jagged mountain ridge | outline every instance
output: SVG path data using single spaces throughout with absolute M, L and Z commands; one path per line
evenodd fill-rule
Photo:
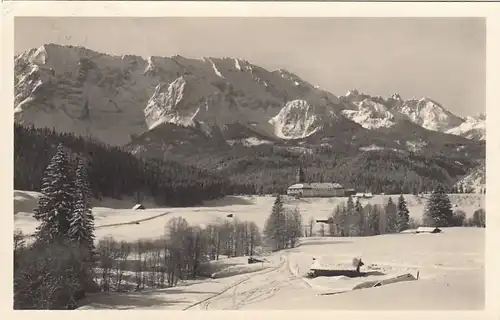
M 272 136 L 275 130 L 269 120 L 280 112 L 282 106 L 289 102 L 300 98 L 315 106 L 316 109 L 324 108 L 332 112 L 339 112 L 341 105 L 334 95 L 318 89 L 283 69 L 271 72 L 240 59 L 232 58 L 216 58 L 190 59 L 179 56 L 143 58 L 129 55 L 119 57 L 100 53 L 82 47 L 45 45 L 15 57 L 15 116 L 17 121 L 38 126 L 54 127 L 59 131 L 69 131 L 79 133 L 88 133 L 105 142 L 112 144 L 124 144 L 130 141 L 130 134 L 140 134 L 164 122 L 180 125 L 192 125 L 196 122 L 207 128 L 240 122 Z M 295 134 L 301 136 L 302 132 Z
M 466 117 L 465 119 L 455 115 L 434 100 L 426 97 L 420 99 L 412 98 L 408 100 L 403 100 L 400 95 L 396 93 L 387 99 L 379 96 L 373 97 L 365 94 L 361 94 L 356 90 L 349 90 L 345 96 L 339 98 L 353 107 L 342 110 L 342 114 L 348 118 L 360 124 L 367 129 L 390 128 L 402 120 L 408 120 L 428 130 L 441 132 L 465 137 L 470 139 L 481 140 L 486 140 L 485 121 L 485 115 L 481 115 L 477 117 Z
M 15 117 L 17 121 L 41 127 L 54 127 L 58 131 L 66 131 L 91 135 L 104 142 L 123 145 L 131 141 L 131 135 L 137 136 L 164 123 L 186 126 L 199 127 L 207 136 L 211 136 L 213 130 L 224 131 L 224 126 L 238 127 L 248 134 L 247 139 L 259 134 L 270 140 L 303 139 L 330 129 L 339 123 L 355 122 L 368 130 L 393 127 L 401 119 L 409 120 L 431 130 L 444 131 L 454 134 L 462 134 L 464 130 L 456 129 L 466 123 L 429 99 L 403 101 L 397 94 L 388 99 L 363 95 L 353 91 L 342 98 L 313 86 L 296 75 L 283 69 L 270 72 L 241 59 L 233 58 L 214 58 L 190 59 L 179 56 L 142 58 L 130 55 L 114 56 L 79 47 L 49 44 L 23 53 L 15 58 Z M 485 135 L 465 133 L 468 137 L 481 138 Z M 427 109 L 435 112 L 425 119 Z M 474 132 L 482 130 L 478 124 Z

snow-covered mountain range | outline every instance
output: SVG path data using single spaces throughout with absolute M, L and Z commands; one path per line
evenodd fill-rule
M 140 135 L 166 123 L 180 126 L 198 128 L 207 136 L 212 136 L 215 131 L 227 132 L 229 126 L 234 133 L 236 127 L 248 133 L 242 139 L 254 138 L 286 141 L 306 138 L 332 132 L 333 128 L 359 125 L 367 131 L 388 130 L 401 131 L 402 123 L 410 122 L 426 130 L 451 134 L 471 139 L 485 140 L 485 116 L 464 119 L 453 114 L 438 103 L 428 98 L 403 100 L 397 93 L 388 98 L 374 97 L 351 90 L 344 96 L 337 96 L 310 84 L 291 72 L 284 70 L 269 71 L 239 58 L 213 58 L 191 59 L 178 56 L 144 58 L 130 55 L 116 56 L 100 53 L 81 47 L 48 44 L 25 52 L 15 57 L 15 120 L 38 127 L 54 127 L 57 131 L 72 132 L 89 135 L 109 144 L 124 145 L 131 141 L 131 137 Z

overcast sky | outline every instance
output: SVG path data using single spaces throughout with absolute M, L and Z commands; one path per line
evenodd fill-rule
M 427 96 L 441 103 L 446 108 L 460 116 L 475 115 L 485 111 L 485 67 L 486 33 L 485 20 L 477 18 L 274 18 L 77 18 L 15 18 L 15 49 L 16 53 L 48 43 L 80 45 L 99 51 L 114 54 L 134 54 L 142 56 L 168 56 L 177 54 L 188 57 L 221 56 L 239 57 L 270 70 L 284 68 L 298 75 L 314 85 L 318 85 L 336 95 L 341 95 L 353 88 L 372 95 L 388 96 L 395 92 L 399 92 L 404 99 Z

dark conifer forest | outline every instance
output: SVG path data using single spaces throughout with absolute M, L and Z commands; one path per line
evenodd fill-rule
M 248 147 L 242 145 L 211 147 L 195 144 L 173 145 L 166 152 L 158 145 L 129 145 L 122 148 L 107 145 L 68 133 L 58 133 L 48 129 L 37 129 L 15 124 L 15 189 L 40 191 L 40 182 L 43 171 L 54 152 L 56 144 L 61 142 L 75 154 L 81 154 L 90 162 L 89 175 L 93 193 L 96 198 L 105 197 L 119 198 L 123 196 L 145 195 L 153 197 L 159 205 L 188 206 L 229 194 L 284 194 L 289 185 L 295 183 L 297 169 L 302 166 L 306 172 L 306 180 L 313 182 L 337 182 L 348 188 L 376 193 L 405 194 L 430 191 L 440 184 L 452 193 L 452 186 L 479 163 L 474 158 L 405 152 L 386 150 L 348 152 L 344 150 L 337 150 L 332 147 L 316 146 L 313 151 L 302 155 L 283 146 L 263 145 Z
M 437 185 L 443 185 L 449 190 L 462 177 L 479 164 L 474 158 L 428 154 L 421 154 L 389 150 L 357 151 L 347 152 L 334 147 L 314 146 L 312 152 L 301 154 L 284 146 L 274 145 L 261 145 L 248 147 L 235 144 L 233 147 L 215 149 L 209 148 L 201 152 L 187 146 L 172 147 L 168 152 L 162 152 L 160 145 L 146 146 L 138 153 L 159 158 L 165 158 L 220 172 L 234 183 L 236 193 L 257 194 L 285 193 L 287 188 L 296 181 L 296 174 L 299 167 L 304 167 L 306 174 L 306 180 L 310 182 L 338 182 L 346 188 L 352 188 L 361 192 L 368 190 L 375 193 L 406 194 L 432 191 Z
M 72 164 L 76 168 L 77 156 L 82 156 L 88 163 L 88 174 L 93 196 L 98 199 L 104 197 L 110 197 L 118 199 L 124 196 L 132 196 L 136 197 L 147 196 L 152 197 L 158 205 L 179 206 L 188 206 L 202 203 L 203 201 L 221 197 L 233 191 L 230 182 L 219 174 L 213 173 L 173 161 L 163 161 L 156 159 L 141 159 L 118 147 L 110 146 L 68 133 L 59 133 L 49 129 L 38 129 L 31 127 L 25 127 L 16 123 L 14 138 L 14 189 L 40 191 L 43 173 L 51 158 L 55 154 L 57 146 L 60 142 L 72 152 Z

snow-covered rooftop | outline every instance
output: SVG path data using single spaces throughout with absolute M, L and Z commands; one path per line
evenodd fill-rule
M 289 189 L 310 189 L 308 188 L 317 189 L 330 189 L 328 188 L 337 189 L 341 189 L 344 187 L 338 183 L 331 183 L 325 182 L 319 183 L 321 182 L 317 182 L 315 183 L 311 183 L 295 184 L 289 187 Z

